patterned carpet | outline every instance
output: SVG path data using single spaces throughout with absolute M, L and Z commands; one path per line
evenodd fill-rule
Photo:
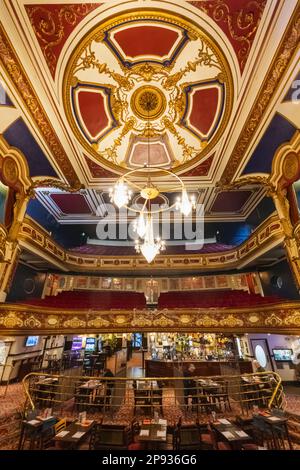
M 13 449 L 17 447 L 23 408 L 25 403 L 25 396 L 22 384 L 18 383 L 9 385 L 6 396 L 3 398 L 5 387 L 0 387 L 0 449 Z M 160 415 L 167 419 L 169 427 L 174 427 L 181 416 L 183 423 L 193 423 L 198 418 L 200 422 L 204 423 L 209 421 L 212 416 L 208 413 L 199 413 L 190 406 L 186 411 L 183 405 L 182 398 L 177 396 L 175 390 L 170 387 L 164 387 L 163 392 L 162 405 L 162 409 L 156 408 Z M 137 406 L 134 412 L 134 390 L 130 387 L 125 387 L 123 394 L 123 399 L 114 408 L 114 413 L 105 412 L 95 409 L 87 413 L 88 417 L 97 421 L 103 419 L 103 423 L 130 424 L 134 416 L 139 420 L 149 418 L 149 413 L 142 408 Z M 286 398 L 287 402 L 286 411 L 291 415 L 290 422 L 290 427 L 296 450 L 300 448 L 300 394 L 286 393 Z M 60 405 L 54 409 L 54 414 L 61 417 L 63 416 L 71 420 L 78 416 L 78 410 L 75 409 L 74 400 L 69 400 L 64 406 Z M 222 416 L 229 418 L 237 417 L 241 411 L 237 403 L 231 402 L 232 411 L 222 411 Z

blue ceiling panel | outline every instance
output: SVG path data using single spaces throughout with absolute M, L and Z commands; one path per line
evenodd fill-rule
M 246 166 L 242 174 L 259 173 L 270 173 L 271 171 L 273 158 L 278 148 L 284 143 L 290 141 L 292 137 L 297 129 L 292 124 L 279 114 L 276 114 L 270 124 L 251 157 Z
M 29 168 L 31 177 L 38 176 L 49 176 L 56 177 L 58 176 L 52 166 L 22 119 L 21 117 L 12 124 L 8 128 L 3 134 L 8 144 L 17 148 L 22 151 L 26 158 Z

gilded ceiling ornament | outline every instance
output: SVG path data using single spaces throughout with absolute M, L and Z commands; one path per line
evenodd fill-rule
M 130 139 L 147 135 L 158 136 L 166 135 L 170 143 L 170 148 L 176 156 L 176 160 L 169 158 L 177 172 L 197 158 L 197 162 L 206 155 L 222 134 L 230 116 L 233 97 L 232 77 L 226 58 L 215 41 L 211 37 L 184 18 L 172 14 L 156 11 L 147 12 L 133 12 L 126 17 L 121 15 L 100 24 L 89 33 L 76 48 L 69 61 L 64 78 L 64 104 L 67 117 L 74 133 L 87 152 L 102 163 L 117 171 L 130 165 L 131 159 L 124 159 L 124 147 L 128 133 Z M 151 60 L 140 55 L 138 61 L 121 58 L 117 45 L 111 52 L 110 45 L 114 38 L 111 34 L 124 26 L 126 19 L 126 26 L 132 22 L 143 25 L 154 23 L 162 27 L 178 29 L 178 38 L 183 37 L 185 42 L 198 42 L 193 54 L 185 64 L 176 59 L 160 61 L 158 56 Z M 81 92 L 98 94 L 98 99 L 104 101 L 103 108 L 109 109 L 115 121 L 113 126 L 108 118 L 103 118 L 107 126 L 106 131 L 95 132 L 92 138 L 88 126 L 88 116 L 82 117 L 79 96 Z M 208 88 L 217 98 L 214 112 L 218 114 L 218 126 L 207 128 L 203 133 L 194 121 L 190 125 L 190 117 L 194 101 L 201 107 L 200 97 L 205 81 L 205 93 Z M 106 47 L 107 62 L 103 61 L 97 39 L 101 31 L 101 48 Z M 104 86 L 113 87 L 113 92 L 105 96 L 100 92 Z M 136 148 L 143 152 L 143 145 L 137 141 Z M 179 47 L 177 56 L 181 58 Z M 181 149 L 178 153 L 178 145 Z
M 46 178 L 48 179 L 43 179 L 36 181 L 32 182 L 31 189 L 38 188 L 44 188 L 48 187 L 53 188 L 57 188 L 63 191 L 65 191 L 69 193 L 77 192 L 84 188 L 84 184 L 83 186 L 79 181 L 73 186 L 70 186 L 61 181 L 58 180 L 53 178 Z
M 85 18 L 88 13 L 98 7 L 100 4 L 82 3 L 81 4 L 59 5 L 55 9 L 51 11 L 46 7 L 40 5 L 34 6 L 31 5 L 25 6 L 32 26 L 35 32 L 46 60 L 52 75 L 54 78 L 58 58 L 57 49 L 58 45 L 63 45 L 67 37 L 71 33 L 66 34 L 66 30 L 68 31 L 70 26 L 76 26 L 81 20 Z

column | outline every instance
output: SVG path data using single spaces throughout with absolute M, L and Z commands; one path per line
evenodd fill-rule
M 282 225 L 285 237 L 284 241 L 284 245 L 289 265 L 292 272 L 297 289 L 300 293 L 300 246 L 298 241 L 295 236 L 293 231 L 294 227 L 292 222 L 291 213 L 296 220 L 294 206 L 291 207 L 287 194 L 292 195 L 287 189 L 279 189 L 276 191 L 272 191 L 270 194 L 272 197 L 280 220 Z
M 13 221 L 8 233 L 5 246 L 5 253 L 3 261 L 0 264 L 0 302 L 5 302 L 8 293 L 17 267 L 21 249 L 18 242 L 19 231 L 25 215 L 28 203 L 30 199 L 30 195 L 26 193 L 16 193 L 16 201 L 14 207 Z

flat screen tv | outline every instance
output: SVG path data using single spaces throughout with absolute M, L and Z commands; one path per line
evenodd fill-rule
M 80 337 L 74 337 L 72 343 L 71 351 L 72 349 L 72 351 L 81 350 L 82 348 L 82 338 Z
M 38 344 L 39 340 L 39 336 L 28 336 L 26 339 L 25 343 L 25 347 L 29 347 L 36 346 Z
M 292 359 L 293 350 L 291 349 L 283 349 L 279 348 L 277 349 L 273 349 L 274 360 L 277 361 L 291 361 Z
M 96 338 L 86 338 L 85 352 L 86 351 L 95 351 L 96 347 Z

